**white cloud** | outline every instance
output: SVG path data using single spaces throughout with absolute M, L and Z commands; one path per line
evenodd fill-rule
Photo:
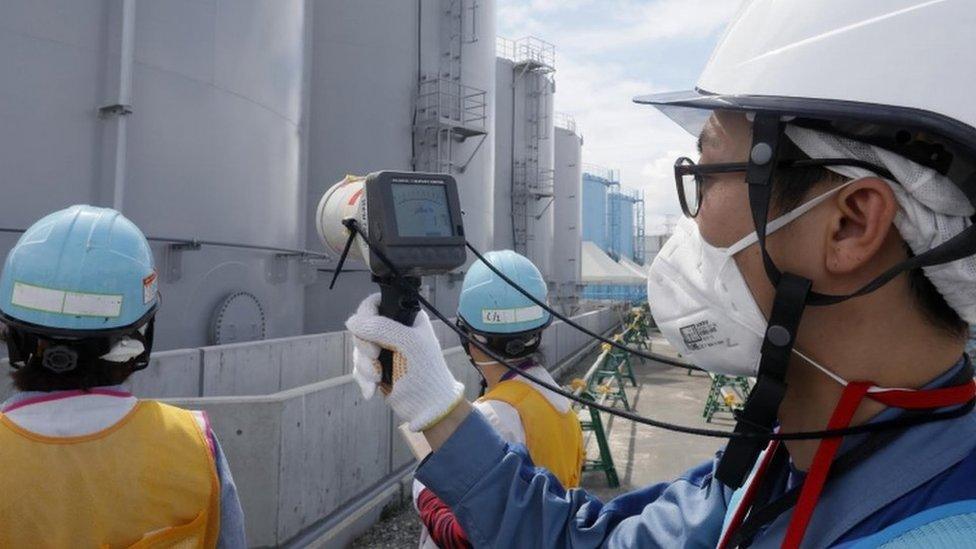
M 634 104 L 631 97 L 656 90 L 651 82 L 627 76 L 625 68 L 615 65 L 577 64 L 572 58 L 564 58 L 556 74 L 556 108 L 573 113 L 584 139 L 583 161 L 620 169 L 623 185 L 644 189 L 648 213 L 670 214 L 679 212 L 673 189 L 673 162 L 678 156 L 694 154 L 694 139 L 682 129 L 651 107 Z
M 616 35 L 617 39 L 609 42 L 616 45 L 630 45 L 664 39 L 691 38 L 705 36 L 724 26 L 738 10 L 739 2 L 735 0 L 661 0 L 654 2 L 638 1 L 630 0 L 619 13 L 618 19 L 630 23 Z
M 499 28 L 514 38 L 529 35 L 537 35 L 546 31 L 560 48 L 581 49 L 594 53 L 627 47 L 648 46 L 659 40 L 703 37 L 723 27 L 739 8 L 740 0 L 603 0 L 599 2 L 592 0 L 509 0 L 501 2 L 498 8 Z M 598 18 L 591 17 L 590 10 L 601 14 Z

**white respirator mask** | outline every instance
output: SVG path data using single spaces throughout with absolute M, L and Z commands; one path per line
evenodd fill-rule
M 759 240 L 755 231 L 725 249 L 712 246 L 703 239 L 694 220 L 683 217 L 677 225 L 674 235 L 666 242 L 649 268 L 648 297 L 652 315 L 659 329 L 673 347 L 698 367 L 714 373 L 738 376 L 755 376 L 758 370 L 767 322 L 732 257 Z M 768 223 L 766 234 L 771 234 L 815 207 L 852 182 L 848 181 Z

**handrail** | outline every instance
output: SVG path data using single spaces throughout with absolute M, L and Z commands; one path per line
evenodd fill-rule
M 330 254 L 303 249 L 296 249 L 262 245 L 248 244 L 190 238 L 175 238 L 169 237 L 147 236 L 146 239 L 151 242 L 167 243 L 172 245 L 183 246 L 189 248 L 197 248 L 203 246 L 207 246 L 270 252 L 278 254 L 327 259 L 331 259 Z M 23 234 L 27 229 L 0 227 L 0 233 Z

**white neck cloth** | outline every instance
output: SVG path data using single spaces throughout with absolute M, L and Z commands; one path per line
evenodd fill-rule
M 810 158 L 846 158 L 862 160 L 884 167 L 892 174 L 896 181 L 884 179 L 893 191 L 900 208 L 894 219 L 894 224 L 902 237 L 917 256 L 947 241 L 971 225 L 970 216 L 974 215 L 974 208 L 962 191 L 946 177 L 933 170 L 884 149 L 849 139 L 788 124 L 784 133 Z M 976 257 L 971 256 L 953 262 L 924 268 L 924 273 L 953 309 L 967 322 L 976 324 Z M 863 168 L 847 166 L 827 166 L 829 170 L 853 179 L 881 176 Z

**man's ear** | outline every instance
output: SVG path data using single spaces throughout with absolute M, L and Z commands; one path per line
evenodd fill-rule
M 826 271 L 837 276 L 854 273 L 869 265 L 875 259 L 889 235 L 898 207 L 894 193 L 886 182 L 876 177 L 868 177 L 854 181 L 839 192 L 836 198 L 837 209 L 829 229 L 825 265 Z

